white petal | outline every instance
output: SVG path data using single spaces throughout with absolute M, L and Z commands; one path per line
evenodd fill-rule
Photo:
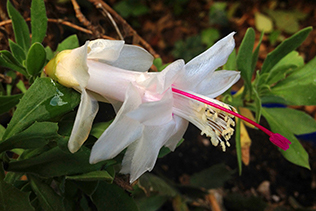
M 109 62 L 109 64 L 119 68 L 136 71 L 143 72 L 147 71 L 151 66 L 153 62 L 154 57 L 148 52 L 144 49 L 140 47 L 132 45 L 124 45 L 124 46 L 118 58 L 113 62 Z
M 141 139 L 135 142 L 131 145 L 128 148 L 123 159 L 121 173 L 130 173 L 130 181 L 131 183 L 141 176 L 144 172 L 152 170 L 154 166 L 158 156 L 158 154 L 161 148 L 173 133 L 174 131 L 175 125 L 174 121 L 170 121 L 170 122 L 164 125 L 158 126 L 145 126 Z
M 98 40 L 91 41 L 89 42 L 88 47 L 88 59 L 99 59 L 104 61 L 108 63 L 109 62 L 113 62 L 119 58 L 122 49 L 124 45 L 124 41 L 118 40 L 117 40 L 116 40 L 96 39 Z
M 161 125 L 171 121 L 172 119 L 172 114 L 173 96 L 171 90 L 168 90 L 160 100 L 149 102 L 143 103 L 136 109 L 128 113 L 127 112 L 127 116 L 145 125 Z
M 182 139 L 185 132 L 188 126 L 189 122 L 189 121 L 183 118 L 176 115 L 173 116 L 173 117 L 176 124 L 175 131 L 175 132 L 169 139 L 166 143 L 165 146 L 169 148 L 172 151 L 174 151 L 177 145 L 181 139 Z
M 181 76 L 177 79 L 174 85 L 179 88 L 193 91 L 197 91 L 195 89 L 196 85 L 206 78 L 208 74 L 212 74 L 217 68 L 225 64 L 230 54 L 234 48 L 235 44 L 233 36 L 235 33 L 233 32 L 224 38 L 220 40 L 207 50 L 193 59 L 185 65 L 185 71 L 181 72 Z
M 135 82 L 140 75 L 147 73 L 143 73 L 121 69 L 99 61 L 93 60 L 88 60 L 87 62 L 89 69 L 90 78 L 87 85 L 87 89 L 99 94 L 108 99 L 111 98 L 111 99 L 123 102 L 124 101 L 126 92 L 131 82 Z
M 134 86 L 130 86 L 126 95 L 126 99 L 113 122 L 100 137 L 97 141 L 92 148 L 90 158 L 90 163 L 93 164 L 105 160 L 113 158 L 129 145 L 136 140 L 140 138 L 143 127 L 140 123 L 126 116 L 126 113 L 137 108 L 141 103 L 141 99 L 139 95 L 138 90 Z
M 228 89 L 239 80 L 240 76 L 240 72 L 239 71 L 235 71 L 219 70 L 221 71 L 216 71 L 211 75 L 200 83 L 196 88 L 196 92 L 203 95 L 207 96 L 211 98 L 214 98 L 225 92 Z
M 161 94 L 173 84 L 176 79 L 179 75 L 179 72 L 183 71 L 184 65 L 184 60 L 180 59 L 170 64 L 161 72 L 150 72 L 147 74 L 151 77 L 150 78 L 141 82 L 138 81 L 138 83 L 144 86 L 149 90 L 160 93 Z
M 91 129 L 93 121 L 98 110 L 98 102 L 94 99 L 87 93 L 85 89 L 83 89 L 82 92 L 81 97 L 81 101 L 79 107 L 74 124 L 68 144 L 69 151 L 73 153 L 79 150 L 82 145 L 86 140 L 87 139 Z

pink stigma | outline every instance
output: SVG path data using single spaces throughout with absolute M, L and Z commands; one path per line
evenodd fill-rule
M 172 90 L 173 92 L 187 97 L 198 101 L 213 107 L 221 110 L 232 115 L 241 119 L 253 125 L 264 132 L 271 137 L 268 139 L 274 144 L 280 148 L 286 151 L 289 147 L 289 143 L 290 145 L 291 143 L 288 139 L 281 135 L 277 133 L 273 133 L 273 132 L 269 130 L 255 122 L 237 113 L 219 105 L 209 101 L 197 96 L 178 89 L 173 87 Z

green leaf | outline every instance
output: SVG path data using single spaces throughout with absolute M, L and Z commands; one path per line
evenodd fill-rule
M 285 79 L 275 85 L 271 89 L 271 94 L 284 98 L 288 105 L 316 105 L 316 91 L 315 93 L 316 87 L 316 58 L 315 58 L 304 66 L 300 68 L 298 68 L 293 72 Z
M 286 117 L 288 115 L 280 115 L 276 112 L 275 108 L 263 108 L 262 111 L 263 116 L 265 117 L 274 133 L 278 133 L 282 135 L 288 139 L 291 143 L 289 147 L 290 148 L 285 151 L 280 149 L 280 151 L 287 160 L 297 165 L 310 169 L 309 162 L 309 157 L 307 153 L 300 143 L 296 138 L 292 132 L 292 128 L 288 128 L 284 125 L 287 120 Z
M 51 119 L 62 115 L 70 111 L 78 105 L 80 100 L 80 95 L 73 90 L 65 87 L 56 83 L 49 78 L 38 78 L 23 96 L 9 124 L 3 137 L 5 139 L 10 137 L 22 131 L 31 125 L 36 121 L 46 121 Z
M 210 29 L 206 29 L 201 32 L 201 39 L 202 43 L 206 44 L 209 49 L 220 37 L 219 31 L 218 30 L 213 28 L 208 28 Z
M 252 52 L 254 44 L 255 38 L 255 32 L 252 28 L 248 28 L 240 46 L 238 54 L 236 59 L 237 67 L 238 70 L 241 71 L 241 75 L 242 77 L 245 81 L 245 85 L 248 90 L 251 90 L 251 80 L 253 72 L 252 65 L 252 60 L 253 54 Z
M 225 165 L 222 162 L 221 164 L 217 164 L 200 172 L 193 174 L 190 179 L 190 184 L 193 186 L 198 187 L 202 187 L 208 189 L 216 188 L 221 187 L 223 186 L 225 182 L 231 178 L 231 176 L 234 172 L 227 169 Z M 209 176 L 212 175 L 211 177 Z
M 82 181 L 101 181 L 103 180 L 111 183 L 112 182 L 114 178 L 106 171 L 102 170 L 104 171 L 97 171 L 89 172 L 85 174 L 78 175 L 72 176 L 66 176 L 66 179 Z
M 17 134 L 4 141 L 0 141 L 0 153 L 4 151 L 16 148 L 29 149 L 34 149 L 40 147 L 42 147 L 47 144 L 50 140 L 54 138 L 58 138 L 60 136 L 57 134 L 58 126 L 57 128 L 57 123 L 47 122 L 35 122 L 35 123 L 25 130 L 20 133 Z
M 299 29 L 299 24 L 298 20 L 300 19 L 304 19 L 306 17 L 307 13 L 306 14 L 298 11 L 291 11 L 273 10 L 267 10 L 267 12 L 274 20 L 278 29 L 286 32 L 287 33 L 294 33 L 298 31 Z
M 18 61 L 15 57 L 13 57 L 11 53 L 5 50 L 1 50 L 3 51 L 0 51 L 1 56 L 0 57 L 0 66 L 6 67 L 11 69 L 17 71 L 26 76 L 28 76 L 28 75 L 25 69 Z
M 161 158 L 165 156 L 171 152 L 171 150 L 167 147 L 163 146 L 160 150 L 158 156 L 158 158 Z M 177 147 L 181 145 L 184 140 L 183 138 L 182 138 L 177 145 Z
M 2 140 L 2 137 L 5 131 L 5 129 L 0 123 L 0 140 Z
M 7 211 L 23 210 L 24 211 L 33 211 L 35 210 L 31 205 L 29 198 L 30 193 L 23 192 L 16 188 L 10 184 L 9 184 L 4 181 L 0 181 L 0 210 Z
M 9 43 L 10 49 L 14 57 L 18 60 L 20 64 L 23 64 L 23 62 L 26 58 L 26 55 L 23 49 L 17 44 L 11 40 L 9 38 Z
M 30 182 L 30 184 L 37 197 L 38 198 L 41 209 L 47 211 L 60 211 L 65 210 L 63 204 L 63 198 L 56 193 L 52 188 L 51 186 L 43 182 L 34 176 L 28 174 L 28 178 Z
M 255 112 L 256 122 L 258 123 L 260 121 L 261 115 L 262 105 L 261 100 L 257 91 L 255 90 L 253 90 L 254 95 L 255 107 Z
M 282 58 L 302 44 L 303 41 L 305 40 L 312 29 L 312 27 L 308 27 L 304 29 L 303 29 L 284 41 L 279 45 L 273 51 L 268 54 L 262 66 L 261 73 L 264 73 L 272 71 L 271 70 Z
M 148 197 L 151 193 L 157 193 L 161 195 L 165 195 L 168 196 L 173 197 L 177 195 L 177 191 L 171 186 L 169 184 L 159 177 L 155 175 L 148 173 L 146 173 L 141 176 L 138 181 L 138 185 L 145 193 Z
M 271 85 L 285 78 L 287 74 L 291 71 L 296 68 L 301 67 L 304 65 L 304 60 L 296 51 L 292 51 L 279 61 L 271 70 L 266 83 L 269 85 Z
M 293 133 L 296 135 L 300 135 L 310 133 L 312 133 L 316 131 L 316 122 L 311 116 L 306 113 L 305 112 L 294 109 L 288 108 L 268 108 L 268 113 L 276 118 L 281 118 L 283 121 L 283 127 L 287 128 L 288 129 Z
M 152 195 L 148 197 L 143 197 L 139 199 L 135 199 L 135 201 L 139 209 L 139 211 L 155 211 L 159 210 L 164 203 L 169 199 L 169 197 L 162 195 L 156 194 L 158 195 Z
M 252 71 L 255 71 L 256 66 L 258 59 L 260 46 L 263 38 L 264 33 L 262 32 L 258 43 L 256 48 L 253 53 L 252 58 L 252 63 L 251 65 Z
M 24 19 L 20 14 L 13 6 L 9 0 L 7 2 L 7 9 L 9 16 L 10 17 L 12 21 L 12 25 L 15 36 L 15 40 L 18 45 L 26 52 L 27 52 L 30 46 L 30 33 L 27 25 L 25 20 Z
M 81 147 L 79 151 L 73 154 L 69 152 L 66 152 L 58 147 L 53 148 L 39 155 L 28 159 L 17 161 L 13 161 L 7 164 L 7 171 L 19 172 L 34 173 L 46 178 L 59 176 L 80 174 L 99 170 L 107 161 L 94 164 L 89 164 L 90 150 L 85 147 Z
M 236 145 L 237 163 L 238 163 L 239 175 L 243 174 L 242 173 L 242 161 L 241 144 L 241 134 L 240 130 L 241 125 L 240 121 L 242 121 L 238 118 L 236 126 L 236 133 L 235 137 Z
M 4 96 L 0 96 L 0 114 L 4 113 L 8 111 L 12 108 L 18 104 L 23 95 L 24 94 L 16 94 L 18 95 Z
M 46 11 L 45 7 L 44 0 L 32 0 L 31 7 L 31 22 L 32 40 L 32 44 L 37 42 L 41 43 L 46 35 L 47 25 L 47 20 Z
M 223 65 L 223 69 L 226 70 L 235 70 L 237 69 L 236 64 L 236 51 L 235 48 L 229 56 L 227 62 Z
M 98 186 L 94 193 L 91 195 L 91 199 L 94 204 L 96 205 L 98 211 L 99 210 L 121 210 L 136 211 L 138 210 L 137 206 L 131 197 L 121 188 L 114 184 L 108 184 L 107 182 L 101 181 L 100 181 Z
M 72 49 L 79 47 L 79 42 L 77 36 L 78 35 L 72 35 L 68 37 L 61 42 L 58 46 L 56 51 L 57 53 L 63 51 L 63 50 Z
M 257 12 L 255 14 L 255 25 L 257 29 L 258 30 L 262 32 L 268 33 L 272 32 L 273 28 L 273 23 L 270 17 L 267 16 L 262 14 L 263 13 Z
M 54 58 L 54 53 L 50 47 L 48 46 L 46 47 L 45 48 L 46 54 L 46 58 L 48 61 Z
M 46 52 L 44 48 L 40 43 L 37 42 L 33 44 L 32 45 L 29 50 L 27 56 L 26 64 L 27 70 L 29 74 L 35 77 L 40 73 L 46 61 Z
M 110 125 L 112 122 L 112 120 L 107 122 L 102 122 L 94 124 L 90 133 L 90 135 L 94 136 L 95 138 L 99 138 L 103 133 Z

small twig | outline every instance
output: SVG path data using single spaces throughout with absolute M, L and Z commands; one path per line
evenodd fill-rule
M 60 19 L 56 19 L 48 18 L 48 22 L 50 22 L 65 25 L 88 34 L 93 34 L 93 32 L 92 31 L 76 25 L 70 22 Z M 12 24 L 12 20 L 7 20 L 0 22 L 0 27 L 8 24 Z M 105 35 L 101 35 L 102 38 L 114 40 L 114 38 Z M 28 18 L 24 20 L 26 21 L 30 21 L 30 18 Z
M 10 18 L 9 20 L 5 20 L 0 22 L 0 27 L 5 25 L 13 23 L 12 22 Z
M 91 23 L 91 22 L 86 19 L 86 18 L 82 13 L 80 9 L 80 7 L 76 1 L 77 0 L 71 0 L 71 1 L 73 5 L 74 10 L 76 14 L 76 16 L 81 23 L 93 32 L 93 33 L 96 37 L 100 37 L 100 34 L 96 29 Z
M 108 17 L 113 25 L 117 33 L 121 40 L 125 40 L 124 39 L 118 27 L 111 14 L 100 4 L 100 3 L 96 5 L 96 8 L 100 9 L 102 14 L 106 17 Z
M 98 8 L 100 8 L 100 5 L 114 17 L 114 18 L 120 22 L 127 31 L 129 35 L 133 36 L 133 39 L 139 41 L 136 43 L 139 43 L 151 53 L 155 58 L 159 58 L 160 57 L 153 49 L 143 38 L 139 36 L 135 30 L 117 13 L 107 4 L 101 0 L 88 0 L 92 3 Z
M 2 82 L 8 84 L 12 83 L 12 78 L 8 76 L 4 75 L 0 73 L 0 82 Z

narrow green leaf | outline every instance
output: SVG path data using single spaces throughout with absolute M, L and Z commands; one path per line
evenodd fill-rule
M 31 125 L 36 121 L 46 121 L 51 119 L 62 115 L 70 111 L 79 104 L 80 99 L 80 95 L 73 90 L 65 87 L 56 83 L 49 78 L 38 78 L 23 96 L 9 124 L 3 137 L 4 140 L 22 131 Z
M 131 197 L 121 188 L 114 184 L 108 184 L 107 182 L 101 181 L 100 181 L 98 186 L 94 193 L 91 195 L 91 199 L 94 204 L 96 205 L 98 211 L 99 210 L 121 210 L 136 211 L 138 210 L 137 206 Z
M 4 181 L 0 181 L 0 210 L 7 211 L 21 210 L 26 211 L 33 211 L 35 210 L 31 205 L 29 198 L 30 193 L 23 192 L 16 188 L 10 184 L 9 184 Z
M 158 158 L 161 158 L 165 156 L 171 152 L 171 150 L 167 147 L 163 146 L 160 150 L 158 156 Z M 184 140 L 183 138 L 178 142 L 177 147 L 181 145 Z
M 8 111 L 12 108 L 18 104 L 23 95 L 24 94 L 16 94 L 18 95 L 4 96 L 0 96 L 0 114 L 4 113 Z
M 274 133 L 278 133 L 282 135 L 288 139 L 291 143 L 289 148 L 285 151 L 280 149 L 280 151 L 285 158 L 289 161 L 297 165 L 310 169 L 309 162 L 309 157 L 307 153 L 303 147 L 293 134 L 292 131 L 293 128 L 288 128 L 284 126 L 284 124 L 286 120 L 286 116 L 276 115 L 276 112 L 273 112 L 275 108 L 263 108 L 262 111 L 263 116 L 265 117 L 269 124 L 271 129 Z
M 4 141 L 0 142 L 0 153 L 4 151 L 16 148 L 29 149 L 36 149 L 34 148 L 42 147 L 47 144 L 50 140 L 54 138 L 58 138 L 59 136 L 57 133 L 58 128 L 57 123 L 47 122 L 35 122 L 35 123 L 25 130 L 20 133 L 17 134 Z
M 259 95 L 255 89 L 253 91 L 254 95 L 255 107 L 255 112 L 256 122 L 258 123 L 260 122 L 261 114 L 262 107 L 261 100 L 259 96 Z
M 268 54 L 262 66 L 261 73 L 271 72 L 270 71 L 281 59 L 289 53 L 294 50 L 301 45 L 304 40 L 305 40 L 312 29 L 312 27 L 308 27 L 304 29 L 303 29 L 284 41 L 279 45 L 273 51 Z
M 145 193 L 146 195 L 150 195 L 152 193 L 158 193 L 161 195 L 165 195 L 170 197 L 174 197 L 177 195 L 177 191 L 165 181 L 159 177 L 153 174 L 147 173 L 145 174 L 144 174 L 139 178 L 138 185 Z
M 50 47 L 48 46 L 46 47 L 45 48 L 46 54 L 46 58 L 48 61 L 54 58 L 54 53 Z
M 283 58 L 272 68 L 266 81 L 267 85 L 271 85 L 278 82 L 278 81 L 283 80 L 286 76 L 286 75 L 292 71 L 296 68 L 301 67 L 304 65 L 304 59 L 300 56 L 298 52 L 294 51 L 292 51 Z
M 135 201 L 139 209 L 139 211 L 155 211 L 159 210 L 162 206 L 169 198 L 169 197 L 162 195 L 157 194 L 155 195 L 151 195 L 148 197 L 146 197 L 136 198 Z
M 235 70 L 237 69 L 236 64 L 236 51 L 235 48 L 229 56 L 227 62 L 223 65 L 223 69 L 226 70 Z
M 258 43 L 256 48 L 253 53 L 252 58 L 252 66 L 251 64 L 252 71 L 255 71 L 256 66 L 258 59 L 259 51 L 260 47 L 263 37 L 264 33 L 262 32 Z
M 293 72 L 285 79 L 281 81 L 271 88 L 271 94 L 281 97 L 286 101 L 288 105 L 316 105 L 316 67 L 315 69 L 316 63 L 316 58 L 315 58 L 304 66 L 300 68 L 298 68 Z
M 22 80 L 18 80 L 20 81 L 16 84 L 16 87 L 20 90 L 21 90 L 22 93 L 25 94 L 27 90 L 23 81 Z
M 276 118 L 282 118 L 283 122 L 283 127 L 288 128 L 293 133 L 296 135 L 300 135 L 310 133 L 316 132 L 316 122 L 311 116 L 306 113 L 305 112 L 294 109 L 288 108 L 269 108 L 268 110 L 269 114 L 275 117 Z
M 236 145 L 237 163 L 238 163 L 239 175 L 243 174 L 242 173 L 242 161 L 241 144 L 241 137 L 240 126 L 241 128 L 240 123 L 240 119 L 238 118 L 236 126 L 236 133 L 235 137 Z
M 72 176 L 66 176 L 66 179 L 82 181 L 101 181 L 103 180 L 111 183 L 112 182 L 114 178 L 106 171 L 102 170 L 104 171 L 95 171 L 84 174 Z
M 0 56 L 0 66 L 8 68 L 12 70 L 13 70 L 17 71 L 26 76 L 27 76 L 27 73 L 25 68 L 18 65 L 16 65 L 7 60 L 7 59 L 2 53 Z
M 27 52 L 30 46 L 30 33 L 27 25 L 26 22 L 19 12 L 15 9 L 9 0 L 7 0 L 7 9 L 10 19 L 11 17 L 12 23 L 12 24 L 15 36 L 15 40 L 18 45 L 26 52 Z
M 9 38 L 9 43 L 10 49 L 14 57 L 18 60 L 20 64 L 23 64 L 23 62 L 26 58 L 26 55 L 23 49 L 17 44 L 11 40 Z
M 205 169 L 200 172 L 193 174 L 190 179 L 190 184 L 195 187 L 202 187 L 208 189 L 222 187 L 226 181 L 230 179 L 232 174 L 235 172 L 231 171 L 226 168 L 225 164 L 221 163 L 222 164 L 217 164 L 209 168 Z M 209 176 L 212 175 L 212 177 Z
M 44 0 L 32 0 L 31 7 L 31 22 L 32 40 L 32 44 L 36 42 L 37 42 L 41 43 L 46 35 L 47 25 L 47 20 L 46 11 L 45 7 Z
M 66 152 L 58 147 L 53 148 L 39 155 L 28 159 L 17 161 L 13 161 L 7 164 L 7 171 L 19 172 L 23 172 L 37 174 L 41 176 L 46 178 L 53 177 L 86 173 L 91 171 L 95 171 L 99 170 L 106 162 L 100 162 L 93 165 L 89 163 L 90 150 L 85 147 L 81 147 L 79 151 L 73 154 L 69 152 Z
M 2 140 L 2 137 L 5 131 L 4 125 L 3 127 L 0 123 L 0 140 Z
M 240 46 L 236 61 L 238 70 L 241 71 L 241 75 L 245 82 L 246 87 L 249 91 L 251 88 L 251 80 L 253 72 L 252 66 L 252 62 L 253 54 L 252 52 L 255 40 L 255 32 L 252 28 L 248 28 Z
M 110 125 L 112 122 L 112 120 L 107 122 L 102 122 L 94 124 L 90 133 L 90 135 L 95 136 L 93 137 L 99 138 L 103 133 Z
M 72 49 L 79 47 L 79 42 L 77 36 L 78 35 L 72 35 L 68 37 L 61 42 L 58 46 L 56 51 L 57 53 L 63 51 L 63 50 Z
M 33 44 L 32 45 L 29 50 L 28 53 L 26 61 L 26 64 L 27 70 L 29 74 L 35 77 L 40 73 L 46 61 L 46 52 L 44 48 L 40 43 L 37 42 Z
M 63 198 L 56 193 L 52 188 L 51 186 L 43 182 L 34 176 L 28 174 L 28 178 L 30 182 L 30 184 L 37 197 L 38 198 L 41 209 L 47 211 L 61 211 L 65 210 L 63 204 Z

